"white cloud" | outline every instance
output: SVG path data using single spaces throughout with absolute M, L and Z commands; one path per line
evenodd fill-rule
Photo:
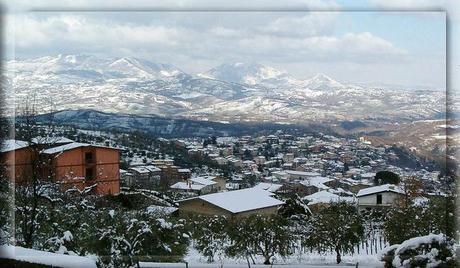
M 148 25 L 118 24 L 111 21 L 96 21 L 83 16 L 71 15 L 65 15 L 51 16 L 44 18 L 39 18 L 28 15 L 17 15 L 15 18 L 15 29 L 14 33 L 16 48 L 19 50 L 33 52 L 34 49 L 40 50 L 44 49 L 60 51 L 67 49 L 70 50 L 81 50 L 82 52 L 94 50 L 101 50 L 112 51 L 118 48 L 136 48 L 140 46 L 175 46 L 183 37 L 188 35 L 187 30 L 177 27 L 172 27 Z
M 19 56 L 36 56 L 63 53 L 91 53 L 112 56 L 130 56 L 146 58 L 155 61 L 172 63 L 188 71 L 200 71 L 226 61 L 252 61 L 275 65 L 296 73 L 300 77 L 306 77 L 317 70 L 328 73 L 327 68 L 340 76 L 360 77 L 362 73 L 375 73 L 368 76 L 379 78 L 378 70 L 387 73 L 387 77 L 402 81 L 401 76 L 389 74 L 395 70 L 403 74 L 405 65 L 410 77 L 417 79 L 413 74 L 429 73 L 425 67 L 417 68 L 416 59 L 407 51 L 371 32 L 352 32 L 337 34 L 335 32 L 340 12 L 295 12 L 215 13 L 211 12 L 197 13 L 170 13 L 164 12 L 150 13 L 33 13 L 17 13 L 11 16 L 17 18 L 15 28 L 16 46 Z M 81 0 L 64 3 L 57 0 L 46 0 L 33 3 L 21 0 L 16 2 L 16 10 L 27 7 L 52 8 L 64 7 L 71 8 L 119 8 L 127 6 L 133 8 L 147 7 L 158 8 L 216 8 L 223 9 L 231 7 L 246 8 L 290 8 L 297 7 L 317 9 L 337 9 L 338 5 L 333 1 L 308 0 L 268 1 L 228 1 L 224 3 L 207 0 L 196 1 L 184 0 L 162 2 L 158 1 L 134 0 L 127 5 L 125 1 L 119 0 L 109 2 Z M 346 69 L 350 66 L 360 71 L 352 73 Z M 303 68 L 309 71 L 308 75 L 303 75 Z M 379 1 L 375 0 L 373 4 L 377 5 Z
M 332 36 L 316 36 L 299 39 L 286 37 L 282 38 L 264 35 L 255 36 L 243 39 L 237 42 L 241 50 L 249 54 L 269 54 L 276 56 L 282 60 L 293 62 L 302 61 L 315 61 L 338 62 L 342 61 L 361 62 L 375 62 L 392 60 L 396 62 L 408 53 L 404 50 L 396 47 L 389 42 L 381 38 L 370 33 L 365 32 L 363 33 L 347 33 L 340 37 Z
M 324 29 L 326 22 L 316 30 L 312 29 L 322 13 L 297 17 L 291 20 L 286 16 L 273 20 L 277 26 L 273 32 L 261 31 L 258 23 L 239 29 L 231 28 L 226 25 L 209 26 L 208 31 L 202 31 L 200 27 L 195 28 L 180 24 L 172 25 L 137 24 L 110 20 L 92 18 L 82 15 L 55 15 L 40 17 L 29 15 L 16 15 L 16 45 L 18 50 L 27 54 L 31 54 L 35 51 L 55 51 L 60 53 L 91 52 L 104 53 L 131 52 L 135 57 L 136 52 L 150 50 L 153 55 L 168 54 L 171 60 L 178 54 L 185 56 L 206 59 L 212 59 L 219 55 L 221 60 L 242 60 L 249 59 L 255 61 L 265 60 L 284 61 L 303 61 L 307 60 L 326 61 L 342 61 L 347 60 L 361 62 L 382 60 L 382 56 L 387 57 L 400 56 L 405 54 L 404 50 L 397 48 L 389 42 L 370 33 L 349 33 L 339 37 L 328 35 Z M 311 28 L 307 34 L 301 29 L 295 36 L 291 24 L 297 24 L 295 29 L 300 28 L 302 21 L 306 21 L 305 28 Z M 284 28 L 285 35 L 280 35 Z M 326 21 L 333 18 L 327 17 Z
M 329 35 L 333 33 L 333 32 L 338 14 L 337 12 L 313 12 L 300 16 L 294 16 L 298 14 L 293 14 L 289 17 L 282 17 L 275 20 L 271 22 L 267 25 L 261 28 L 261 32 L 274 35 L 296 37 L 314 36 L 323 35 Z

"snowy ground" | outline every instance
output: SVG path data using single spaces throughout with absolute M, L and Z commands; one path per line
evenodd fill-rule
M 344 264 L 339 265 L 335 264 L 325 264 L 321 265 L 309 264 L 299 264 L 285 265 L 281 264 L 277 265 L 276 264 L 271 266 L 269 265 L 257 264 L 259 265 L 251 265 L 251 268 L 266 268 L 270 267 L 289 268 L 323 268 L 328 267 L 330 268 L 356 267 L 356 265 Z M 211 264 L 205 264 L 201 263 L 197 264 L 192 264 L 188 263 L 188 268 L 241 268 L 248 267 L 248 265 L 242 264 L 224 264 L 222 265 L 217 263 Z M 185 263 L 142 263 L 141 261 L 140 266 L 142 268 L 184 268 L 186 267 Z M 379 266 L 367 264 L 368 265 L 359 265 L 358 268 L 370 268 L 383 267 L 383 265 Z
M 95 260 L 85 257 L 69 255 L 59 254 L 26 248 L 18 247 L 7 245 L 0 245 L 0 258 L 11 259 L 35 264 L 39 264 L 48 265 L 54 267 L 77 268 L 85 267 L 92 268 L 97 268 Z
M 356 267 L 357 262 L 359 267 L 374 268 L 383 267 L 383 264 L 379 262 L 376 255 L 359 254 L 342 256 L 342 263 L 339 265 L 336 264 L 336 258 L 335 254 L 302 253 L 304 254 L 294 254 L 285 259 L 281 258 L 275 259 L 273 267 L 292 268 L 337 267 Z M 188 254 L 184 257 L 184 261 L 188 262 L 188 268 L 200 268 L 198 267 L 211 268 L 215 267 L 218 268 L 237 268 L 248 267 L 246 259 L 240 258 L 232 258 L 224 257 L 220 258 L 216 255 L 214 263 L 207 263 L 207 258 L 201 255 L 197 250 L 190 246 Z M 141 267 L 153 267 L 158 268 L 162 267 L 175 268 L 181 268 L 186 267 L 185 263 L 141 263 Z M 256 265 L 251 264 L 252 268 L 271 267 L 268 265 L 263 265 L 263 259 L 256 259 Z

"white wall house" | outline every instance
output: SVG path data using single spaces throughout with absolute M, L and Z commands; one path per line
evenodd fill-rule
M 215 182 L 216 177 L 209 176 L 207 177 L 194 177 L 182 182 L 178 182 L 170 186 L 171 190 L 194 192 L 198 194 L 206 194 L 220 190 L 219 188 L 219 184 L 216 180 Z
M 375 208 L 381 208 L 393 206 L 396 202 L 398 198 L 403 197 L 404 193 L 401 188 L 396 185 L 390 184 L 386 184 L 378 186 L 371 187 L 360 190 L 356 196 L 358 200 L 358 205 L 360 210 Z
M 285 171 L 288 175 L 289 180 L 293 181 L 294 180 L 305 180 L 313 177 L 317 177 L 321 176 L 321 174 L 316 172 L 294 171 L 296 170 L 285 170 Z

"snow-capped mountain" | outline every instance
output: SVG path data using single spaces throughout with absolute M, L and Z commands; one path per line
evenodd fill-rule
M 124 57 L 115 60 L 107 66 L 106 71 L 111 72 L 116 72 L 126 77 L 136 77 L 150 79 L 156 79 L 173 77 L 181 75 L 185 75 L 185 73 L 179 69 L 169 64 L 154 63 L 149 61 L 132 58 Z
M 252 121 L 295 122 L 367 119 L 427 119 L 439 116 L 445 106 L 445 95 L 441 92 L 422 90 L 416 91 L 407 91 L 358 86 L 343 84 L 323 74 L 318 75 L 306 80 L 296 79 L 287 72 L 259 64 L 237 63 L 220 65 L 202 74 L 189 74 L 174 66 L 166 63 L 158 63 L 136 58 L 102 58 L 89 55 L 59 55 L 32 59 L 12 60 L 7 62 L 7 82 L 5 86 L 14 92 L 7 95 L 7 103 L 11 111 L 25 100 L 33 98 L 41 112 L 47 112 L 51 106 L 53 110 L 76 109 L 93 109 L 106 112 L 134 114 L 142 115 L 147 114 L 203 120 L 228 121 Z
M 24 74 L 37 76 L 41 78 L 48 78 L 53 76 L 66 77 L 76 77 L 82 79 L 92 80 L 96 78 L 105 79 L 121 79 L 125 78 L 134 79 L 160 79 L 186 75 L 183 71 L 169 64 L 160 64 L 135 58 L 124 57 L 120 58 L 111 58 L 103 59 L 88 55 L 63 55 L 61 54 L 55 57 L 48 56 L 30 60 L 16 60 L 8 62 L 10 70 L 18 71 L 18 75 Z
M 305 87 L 306 87 L 310 89 L 323 89 L 321 90 L 327 89 L 331 89 L 343 88 L 344 86 L 339 82 L 331 78 L 324 74 L 318 74 L 313 77 L 305 82 Z
M 259 85 L 270 87 L 276 87 L 299 83 L 299 81 L 291 76 L 286 72 L 265 65 L 254 63 L 226 63 L 211 69 L 204 73 L 197 75 L 201 77 L 225 81 L 230 82 L 250 85 L 254 86 Z

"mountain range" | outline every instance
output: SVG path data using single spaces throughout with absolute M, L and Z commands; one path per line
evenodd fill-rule
M 285 71 L 256 63 L 224 63 L 205 72 L 196 74 L 188 73 L 173 65 L 129 57 L 115 58 L 104 58 L 91 55 L 58 55 L 29 59 L 21 59 L 6 61 L 7 71 L 6 88 L 11 91 L 7 96 L 7 104 L 16 107 L 20 106 L 26 99 L 34 101 L 40 112 L 63 110 L 93 109 L 103 112 L 158 116 L 220 122 L 260 122 L 295 123 L 340 121 L 345 120 L 413 120 L 438 118 L 444 114 L 446 97 L 444 92 L 425 90 L 407 90 L 360 86 L 340 82 L 321 73 L 309 79 L 297 79 Z

